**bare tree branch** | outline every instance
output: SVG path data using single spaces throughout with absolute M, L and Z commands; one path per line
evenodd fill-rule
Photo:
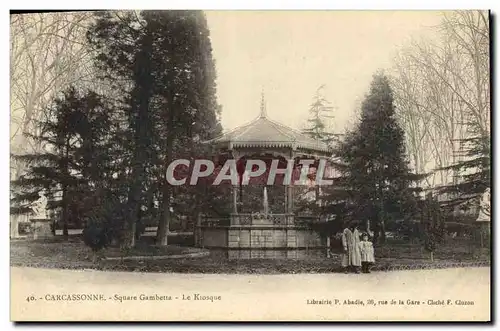
M 396 60 L 392 77 L 399 118 L 406 132 L 408 148 L 416 170 L 421 171 L 432 165 L 436 168 L 444 167 L 455 163 L 460 156 L 457 152 L 459 148 L 455 142 L 468 136 L 468 124 L 473 122 L 483 136 L 489 136 L 490 119 L 489 90 L 490 75 L 489 64 L 489 21 L 486 11 L 457 11 L 450 14 L 445 14 L 441 25 L 435 30 L 440 38 L 438 42 L 424 41 L 409 46 L 401 52 Z M 440 172 L 441 184 L 448 183 L 450 174 L 456 179 L 456 174 Z M 427 153 L 428 146 L 432 146 L 431 153 Z M 420 160 L 430 158 L 428 163 Z

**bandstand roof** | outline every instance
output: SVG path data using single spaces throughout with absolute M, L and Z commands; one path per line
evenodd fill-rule
M 330 153 L 330 149 L 328 145 L 322 142 L 308 136 L 299 131 L 272 120 L 268 118 L 264 103 L 262 99 L 261 106 L 261 111 L 259 117 L 248 123 L 223 134 L 211 140 L 204 142 L 220 147 L 225 147 L 229 149 L 260 148 L 283 148 L 300 149 L 318 152 L 326 155 Z

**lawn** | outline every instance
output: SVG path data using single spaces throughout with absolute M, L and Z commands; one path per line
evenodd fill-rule
M 58 242 L 28 241 L 21 240 L 17 241 L 11 241 L 10 246 L 11 266 L 25 266 L 51 268 L 78 269 L 93 268 L 94 264 L 89 256 L 90 250 L 80 242 Z
M 317 273 L 340 272 L 340 254 L 334 254 L 332 258 L 313 258 L 302 260 L 283 259 L 279 260 L 260 259 L 242 260 L 230 260 L 214 253 L 207 257 L 191 258 L 144 260 L 124 260 L 100 261 L 97 265 L 93 263 L 89 249 L 79 242 L 48 242 L 11 241 L 11 265 L 50 268 L 77 269 L 91 269 L 148 272 L 210 273 L 243 274 Z M 489 265 L 489 254 L 479 254 L 477 250 L 471 250 L 463 245 L 446 245 L 440 248 L 435 254 L 435 262 L 430 262 L 428 253 L 422 250 L 418 245 L 400 244 L 394 244 L 376 248 L 377 263 L 373 270 L 415 269 L 438 268 L 461 266 L 470 266 Z M 165 247 L 140 246 L 128 252 L 127 256 L 157 256 L 187 254 L 200 250 L 195 248 L 183 247 L 173 245 Z M 124 253 L 116 249 L 108 249 L 104 256 L 111 257 L 120 257 Z
M 484 259 L 489 257 L 489 251 L 486 249 L 482 249 L 476 245 L 472 245 L 469 241 L 457 239 L 448 242 L 439 246 L 434 253 L 434 258 L 438 259 L 454 261 L 464 261 L 480 259 Z M 375 253 L 378 258 L 397 259 L 425 260 L 430 258 L 430 253 L 425 250 L 421 244 L 412 244 L 401 242 L 392 242 L 390 241 L 386 244 L 375 248 Z

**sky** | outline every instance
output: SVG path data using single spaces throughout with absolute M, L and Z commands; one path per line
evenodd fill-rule
M 213 51 L 217 71 L 218 99 L 223 108 L 221 121 L 225 130 L 244 124 L 258 116 L 260 111 L 261 94 L 264 92 L 268 117 L 299 130 L 305 125 L 308 115 L 308 110 L 318 87 L 325 83 L 324 95 L 334 108 L 335 119 L 331 125 L 336 132 L 342 133 L 344 128 L 354 121 L 353 116 L 356 107 L 367 93 L 372 76 L 377 70 L 390 68 L 393 59 L 399 49 L 413 40 L 432 36 L 432 27 L 439 23 L 442 13 L 435 11 L 218 11 L 207 11 L 206 15 L 210 31 Z

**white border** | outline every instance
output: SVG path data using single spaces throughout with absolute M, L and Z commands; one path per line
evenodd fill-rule
M 408 0 L 404 1 L 392 0 L 365 1 L 355 0 L 346 1 L 316 0 L 284 0 L 280 1 L 274 0 L 232 1 L 213 0 L 209 1 L 197 0 L 143 1 L 117 0 L 112 1 L 88 0 L 83 3 L 79 2 L 59 1 L 31 1 L 2 2 L 2 6 L 6 4 L 18 9 L 44 8 L 45 10 L 54 9 L 81 9 L 80 4 L 92 9 L 179 9 L 231 9 L 235 10 L 248 9 L 279 9 L 298 10 L 302 9 L 319 10 L 327 9 L 332 10 L 428 10 L 461 9 L 492 9 L 494 14 L 499 12 L 499 1 L 485 0 L 466 1 L 462 0 L 434 1 L 430 0 Z M 8 53 L 9 47 L 9 20 L 8 15 L 6 11 L 1 16 L 1 41 L 4 46 L 2 54 L 1 78 L 3 83 L 2 90 L 4 106 L 4 110 L 0 113 L 2 117 L 0 121 L 2 139 L 5 143 L 0 144 L 1 154 L 5 158 L 1 164 L 1 203 L 3 215 L 4 237 L 2 244 L 5 250 L 1 255 L 3 268 L 4 294 L 1 299 L 2 329 L 11 329 L 15 326 L 10 322 L 9 299 L 7 288 L 9 288 L 9 242 L 8 238 L 9 230 L 9 205 L 8 200 L 9 174 L 9 115 L 9 103 L 10 86 L 8 67 L 9 57 Z M 494 129 L 495 152 L 500 144 Z M 324 326 L 344 329 L 350 327 L 343 325 Z M 257 325 L 260 330 L 270 329 L 270 326 Z M 498 33 L 497 16 L 494 29 Z M 497 191 L 494 197 L 496 203 L 499 199 Z M 498 96 L 496 85 L 494 89 L 496 100 Z M 93 326 L 99 330 L 106 326 Z M 219 326 L 209 326 L 215 331 Z M 173 330 L 179 326 L 167 326 Z M 497 56 L 495 52 L 495 62 L 498 66 Z M 37 327 L 52 328 L 52 325 Z M 494 82 L 498 82 L 496 73 Z M 498 246 L 495 252 L 495 257 L 498 252 Z M 62 328 L 69 328 L 72 326 L 65 326 Z M 366 326 L 367 330 L 373 326 Z M 495 239 L 498 231 L 495 231 Z M 492 109 L 496 109 L 495 104 Z
M 169 0 L 165 1 L 151 0 L 138 1 L 124 0 L 111 0 L 105 1 L 93 0 L 89 0 L 84 3 L 87 8 L 98 9 L 207 9 L 252 9 L 256 10 L 267 9 L 283 9 L 302 10 L 306 9 L 319 10 L 329 9 L 344 10 L 414 10 L 419 9 L 424 10 L 461 9 L 491 9 L 495 2 L 487 0 L 468 1 L 464 0 L 443 0 L 439 1 L 417 0 L 396 1 L 392 0 L 365 1 L 361 0 L 342 1 L 320 0 L 264 0 L 242 1 L 218 0 Z M 76 2 L 56 1 L 43 1 L 43 9 L 81 9 L 81 3 Z M 17 1 L 13 4 L 16 9 L 27 9 L 40 8 L 41 3 L 35 0 L 23 1 Z

